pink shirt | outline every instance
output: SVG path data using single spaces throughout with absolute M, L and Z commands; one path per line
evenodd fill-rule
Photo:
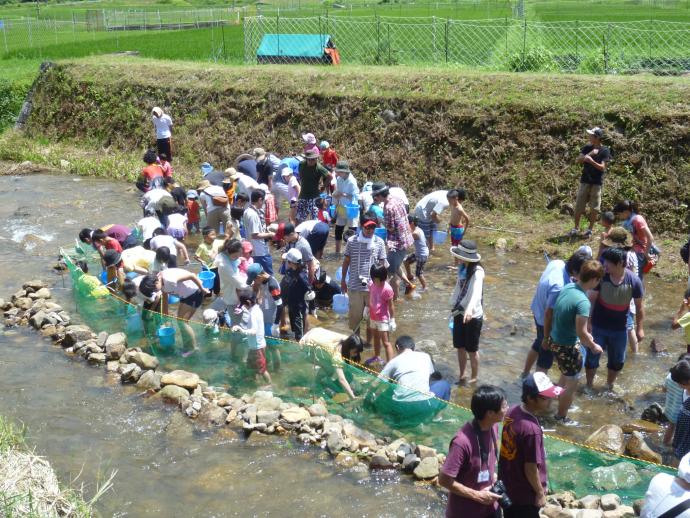
M 390 320 L 389 307 L 389 303 L 394 297 L 394 292 L 388 281 L 378 285 L 371 281 L 369 282 L 369 298 L 370 320 L 381 322 L 386 322 Z
M 640 253 L 645 253 L 650 244 L 646 233 L 647 225 L 646 220 L 641 215 L 635 214 L 632 218 L 630 222 L 632 228 L 632 232 L 634 240 L 633 247 L 634 251 Z

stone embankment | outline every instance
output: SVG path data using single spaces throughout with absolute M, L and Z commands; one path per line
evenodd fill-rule
M 243 431 L 246 437 L 276 434 L 296 436 L 297 441 L 324 449 L 330 453 L 338 469 L 363 472 L 369 470 L 399 470 L 419 481 L 436 484 L 445 455 L 429 447 L 400 439 L 389 442 L 359 427 L 353 422 L 329 411 L 325 401 L 320 399 L 309 405 L 286 402 L 269 391 L 259 390 L 251 394 L 232 395 L 207 383 L 195 373 L 182 370 L 163 371 L 157 358 L 136 347 L 128 347 L 125 333 L 96 333 L 88 326 L 74 323 L 69 313 L 52 300 L 52 294 L 44 281 L 34 280 L 28 282 L 8 300 L 0 299 L 0 308 L 4 313 L 5 327 L 24 325 L 32 327 L 59 346 L 70 356 L 80 357 L 119 378 L 122 384 L 131 384 L 164 402 L 174 404 L 188 417 L 210 427 L 230 427 Z M 574 494 L 567 492 L 550 495 L 542 515 L 551 518 L 620 518 L 637 515 L 632 507 L 623 505 L 615 494 L 577 498 Z

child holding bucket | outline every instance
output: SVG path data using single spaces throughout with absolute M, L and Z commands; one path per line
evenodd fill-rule
M 248 312 L 248 319 L 240 325 L 236 325 L 231 328 L 233 332 L 244 334 L 247 338 L 247 346 L 248 350 L 247 363 L 247 367 L 256 374 L 254 376 L 261 376 L 270 387 L 272 381 L 270 374 L 267 369 L 267 365 L 265 352 L 266 346 L 263 311 L 257 301 L 257 297 L 253 290 L 244 287 L 238 294 L 240 305 Z
M 470 220 L 463 208 L 461 202 L 465 201 L 466 197 L 466 190 L 462 189 L 452 189 L 447 192 L 447 197 L 449 204 L 450 212 L 449 231 L 451 239 L 451 246 L 458 246 L 462 240 L 465 232 L 469 226 Z M 455 265 L 458 266 L 458 261 L 456 258 Z
M 145 299 L 144 310 L 159 311 L 164 315 L 169 315 L 168 295 L 173 295 L 179 297 L 178 312 L 177 317 L 185 351 L 182 356 L 186 357 L 198 350 L 196 337 L 193 330 L 187 321 L 191 320 L 197 310 L 201 305 L 205 294 L 210 292 L 202 286 L 202 281 L 194 273 L 178 268 L 169 268 L 161 272 L 148 274 L 141 280 L 139 290 Z
M 394 294 L 392 287 L 387 281 L 388 275 L 387 267 L 382 265 L 372 265 L 370 271 L 369 292 L 369 305 L 364 311 L 364 316 L 370 319 L 369 325 L 373 332 L 374 346 L 374 357 L 367 360 L 365 364 L 381 363 L 380 352 L 383 344 L 387 363 L 394 357 L 393 348 L 389 339 L 389 333 L 394 332 L 397 326 L 395 321 Z

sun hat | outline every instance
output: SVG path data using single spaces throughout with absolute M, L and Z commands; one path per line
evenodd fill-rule
M 522 392 L 523 396 L 532 396 L 530 397 L 540 396 L 550 398 L 556 398 L 565 390 L 561 387 L 553 384 L 547 375 L 542 372 L 536 372 L 529 375 L 524 379 L 522 386 Z
M 211 186 L 211 183 L 207 180 L 202 180 L 197 186 L 197 191 L 202 191 L 206 189 Z
M 196 190 L 191 190 L 187 191 L 186 195 L 188 199 L 194 199 L 198 198 L 198 194 Z
M 296 248 L 292 248 L 286 253 L 282 255 L 282 259 L 288 262 L 298 264 L 302 262 L 302 255 L 300 251 Z
M 233 181 L 237 180 L 239 176 L 239 174 L 237 170 L 233 167 L 230 167 L 224 170 L 224 176 L 229 179 Z
M 593 127 L 595 128 L 587 129 L 586 131 L 588 135 L 597 136 L 595 137 L 602 138 L 603 136 L 603 130 L 599 127 Z
M 320 149 L 324 150 L 329 148 L 330 146 L 329 142 L 325 140 L 322 140 L 319 145 Z
M 247 273 L 247 282 L 246 280 L 247 285 L 251 285 L 253 283 L 257 276 L 264 272 L 263 266 L 259 263 L 254 263 L 248 266 Z
M 293 174 L 293 170 L 288 166 L 286 166 L 281 169 L 281 173 L 280 173 L 282 177 L 286 177 L 291 175 Z
M 450 248 L 450 252 L 452 256 L 460 259 L 466 262 L 479 262 L 481 259 L 481 255 L 477 251 L 477 246 L 475 241 L 469 240 L 462 240 L 458 245 Z
M 110 249 L 105 251 L 103 255 L 104 262 L 106 267 L 116 266 L 121 260 L 121 254 L 116 250 Z
M 344 160 L 339 160 L 341 161 L 338 161 L 335 167 L 335 172 L 338 173 L 351 173 L 351 170 L 348 162 Z
M 686 481 L 686 482 L 690 482 L 690 453 L 686 453 L 682 458 L 678 466 L 678 477 Z
M 262 161 L 265 157 L 266 155 L 266 151 L 262 148 L 258 147 L 253 149 L 253 154 L 256 161 L 258 162 Z
M 610 229 L 606 238 L 601 239 L 601 243 L 605 246 L 613 248 L 620 248 L 631 247 L 633 244 L 633 239 L 631 234 L 623 227 L 614 227 Z
M 312 150 L 307 151 L 304 156 L 305 156 L 305 159 L 318 159 L 319 155 L 319 153 L 312 149 Z
M 593 252 L 591 247 L 587 245 L 581 245 L 576 251 L 576 253 L 580 253 L 585 254 L 590 260 L 593 256 Z
M 380 195 L 384 196 L 388 195 L 389 189 L 387 185 L 383 182 L 374 182 L 371 189 L 372 191 L 372 196 L 374 197 Z
M 305 143 L 308 144 L 316 144 L 316 140 L 315 136 L 311 133 L 304 133 L 306 134 L 302 134 L 302 138 Z
M 203 162 L 200 167 L 204 176 L 205 176 L 210 173 L 214 170 L 213 166 L 209 163 L 207 162 Z
M 155 116 L 160 118 L 163 114 L 163 110 L 159 107 L 154 107 L 152 110 L 152 115 L 156 115 Z

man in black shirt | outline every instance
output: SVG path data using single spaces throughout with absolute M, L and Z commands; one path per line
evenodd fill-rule
M 215 170 L 211 164 L 205 161 L 201 166 L 201 170 L 203 175 L 203 179 L 209 181 L 213 185 L 221 187 L 224 179 L 224 175 L 222 171 Z
M 589 144 L 582 148 L 576 162 L 583 165 L 583 171 L 581 176 L 574 215 L 574 227 L 569 235 L 574 236 L 579 233 L 581 216 L 585 213 L 587 204 L 590 208 L 589 226 L 584 235 L 587 238 L 591 237 L 594 225 L 600 212 L 602 182 L 606 169 L 607 163 L 611 157 L 609 149 L 602 145 L 603 130 L 598 127 L 586 130 L 589 137 Z

